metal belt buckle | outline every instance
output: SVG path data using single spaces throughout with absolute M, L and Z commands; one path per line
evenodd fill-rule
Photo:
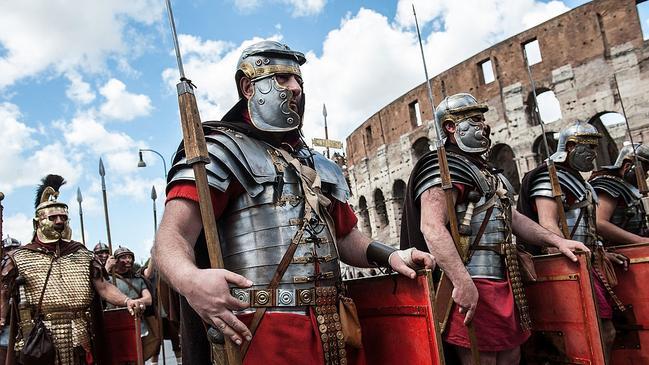
M 296 305 L 299 306 L 308 306 L 313 305 L 314 302 L 315 304 L 315 291 L 312 287 L 308 289 L 297 289 L 296 301 Z
M 277 289 L 277 306 L 296 306 L 296 304 L 295 291 L 293 290 L 281 289 Z

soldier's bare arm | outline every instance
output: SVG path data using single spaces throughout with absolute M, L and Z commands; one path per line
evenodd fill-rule
M 452 295 L 454 302 L 459 305 L 462 312 L 466 311 L 465 323 L 470 322 L 474 315 L 479 295 L 476 287 L 457 251 L 450 234 L 446 227 L 448 220 L 445 194 L 441 188 L 435 187 L 424 192 L 420 197 L 421 211 L 421 230 L 428 248 L 444 272 L 452 282 L 454 287 Z M 454 201 L 457 197 L 457 191 L 454 195 Z
M 565 239 L 557 234 L 538 224 L 519 212 L 514 210 L 512 214 L 512 225 L 513 233 L 525 241 L 538 246 L 550 246 L 555 247 L 563 254 L 573 261 L 577 261 L 577 257 L 572 252 L 576 251 L 591 252 L 583 243 L 577 241 Z M 554 200 L 548 199 L 554 204 Z M 556 209 L 553 214 L 556 216 Z M 546 207 L 545 210 L 551 209 Z M 539 217 L 540 213 L 541 209 L 539 209 Z M 537 198 L 537 201 L 542 198 Z
M 173 199 L 166 204 L 164 214 L 157 234 L 153 252 L 153 257 L 159 268 L 160 272 L 173 287 L 177 291 L 186 298 L 188 302 L 204 321 L 213 325 L 238 344 L 242 343 L 242 338 L 251 339 L 250 331 L 231 311 L 245 309 L 249 305 L 233 297 L 230 293 L 228 282 L 242 288 L 250 287 L 253 283 L 244 277 L 229 271 L 221 269 L 200 269 L 196 267 L 193 251 L 193 247 L 202 229 L 202 225 L 199 206 L 196 202 L 184 199 Z
M 355 227 L 350 233 L 338 241 L 338 246 L 341 260 L 350 265 L 358 267 L 374 267 L 368 261 L 366 252 L 373 239 L 366 236 Z M 393 270 L 401 274 L 415 279 L 416 273 L 403 259 L 399 254 L 391 254 L 388 259 L 389 263 Z M 432 255 L 415 249 L 409 252 L 413 264 L 421 268 L 433 269 L 435 266 L 435 261 Z
M 649 238 L 640 236 L 625 230 L 617 226 L 610 221 L 617 204 L 617 200 L 610 195 L 604 192 L 599 192 L 598 196 L 599 200 L 596 210 L 596 223 L 598 232 L 605 240 L 612 242 L 616 245 L 621 244 L 644 243 L 649 242 Z
M 144 289 L 141 294 L 141 298 L 138 299 L 147 306 L 151 305 L 152 303 L 152 298 L 151 294 L 148 289 Z
M 545 197 L 536 197 L 535 202 L 538 214 L 539 220 L 539 224 L 543 227 L 549 230 L 557 235 L 562 236 L 561 230 L 559 226 L 559 218 L 557 212 L 557 204 L 555 200 L 551 198 Z

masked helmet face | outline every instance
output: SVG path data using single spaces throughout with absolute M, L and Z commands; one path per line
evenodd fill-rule
M 557 151 L 549 158 L 556 162 L 567 162 L 569 166 L 579 171 L 584 172 L 592 171 L 594 168 L 594 161 L 597 155 L 596 151 L 601 135 L 595 126 L 589 123 L 577 119 L 575 122 L 562 129 L 559 133 L 559 138 Z M 568 143 L 573 143 L 575 147 L 570 151 L 568 151 Z
M 294 51 L 284 44 L 273 41 L 262 41 L 247 48 L 243 51 L 238 63 L 235 79 L 240 97 L 244 97 L 239 81 L 243 77 L 249 78 L 252 83 L 253 93 L 247 104 L 253 126 L 260 130 L 268 132 L 285 132 L 297 129 L 301 127 L 304 108 L 304 94 L 300 94 L 300 99 L 295 105 L 291 105 L 295 96 L 291 90 L 278 82 L 277 75 L 284 75 L 295 76 L 302 88 L 300 66 L 307 61 L 301 52 Z
M 577 144 L 573 150 L 568 153 L 567 159 L 570 166 L 578 171 L 583 172 L 588 172 L 594 170 L 594 161 L 597 155 L 596 151 L 592 145 L 581 144 Z
M 70 242 L 71 240 L 71 229 L 69 225 L 67 205 L 62 204 L 53 204 L 37 210 L 34 220 L 36 235 L 39 241 L 43 243 L 54 243 L 59 241 Z M 63 222 L 57 223 L 57 216 L 59 221 Z
M 489 108 L 484 104 L 479 104 L 475 98 L 471 95 L 466 93 L 461 93 L 447 97 L 440 103 L 436 109 L 436 116 L 439 122 L 443 126 L 446 122 L 451 122 L 455 124 L 455 131 L 453 135 L 458 146 L 461 150 L 470 153 L 484 153 L 489 149 L 491 142 L 489 136 L 489 127 L 484 120 L 484 114 Z

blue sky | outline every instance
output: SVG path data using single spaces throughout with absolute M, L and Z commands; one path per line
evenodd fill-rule
M 30 238 L 35 184 L 47 173 L 60 173 L 70 182 L 62 192 L 62 200 L 69 202 L 75 239 L 81 240 L 76 195 L 77 186 L 82 190 L 86 241 L 89 247 L 106 238 L 97 161 L 102 157 L 106 166 L 109 206 L 113 246 L 126 245 L 135 251 L 140 261 L 153 242 L 153 222 L 150 193 L 153 184 L 158 192 L 158 219 L 162 215 L 164 198 L 164 171 L 159 156 L 144 152 L 147 168 L 137 168 L 137 148 L 149 148 L 160 152 L 168 163 L 181 138 L 175 89 L 177 72 L 163 0 L 69 0 L 54 2 L 23 0 L 0 4 L 0 125 L 4 142 L 0 162 L 0 191 L 5 192 L 4 233 L 28 242 Z M 303 68 L 306 98 L 305 133 L 308 140 L 322 135 L 322 103 L 327 105 L 330 137 L 341 140 L 374 112 L 423 81 L 421 66 L 409 1 L 277 0 L 172 1 L 187 75 L 195 82 L 202 120 L 217 119 L 235 102 L 234 67 L 241 49 L 257 39 L 278 39 L 307 54 L 308 62 Z M 431 74 L 442 71 L 493 44 L 585 2 L 577 1 L 493 0 L 421 0 L 416 2 Z M 647 13 L 642 20 L 649 26 Z

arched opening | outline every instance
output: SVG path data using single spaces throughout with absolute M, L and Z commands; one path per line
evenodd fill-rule
M 514 188 L 517 193 L 520 188 L 520 180 L 514 157 L 515 157 L 513 151 L 509 145 L 505 144 L 496 144 L 491 150 L 489 156 L 490 162 L 496 167 L 503 170 L 503 175 L 507 178 Z
M 424 137 L 421 138 L 417 139 L 413 145 L 413 155 L 414 159 L 413 163 L 419 160 L 422 156 L 432 150 L 428 139 Z
M 370 223 L 369 214 L 366 198 L 362 195 L 359 199 L 358 208 L 358 212 L 360 219 L 360 227 L 362 232 L 371 237 L 372 237 L 372 231 Z
M 616 159 L 619 151 L 615 142 L 609 133 L 609 129 L 620 128 L 626 128 L 624 116 L 618 113 L 612 112 L 604 112 L 596 114 L 588 122 L 597 128 L 602 135 L 597 148 L 596 169 L 612 164 Z
M 546 152 L 545 145 L 543 138 L 543 136 L 538 136 L 535 140 L 532 146 L 532 151 L 534 154 L 535 161 L 537 166 L 547 159 L 548 156 Z M 557 145 L 557 141 L 554 136 L 554 133 L 550 132 L 546 132 L 547 142 L 548 140 L 548 146 L 550 150 L 550 154 L 556 153 Z
M 552 123 L 561 120 L 562 116 L 560 103 L 554 92 L 547 88 L 539 88 L 536 90 L 539 113 L 542 121 L 546 124 Z M 526 112 L 530 126 L 535 126 L 541 124 L 534 109 L 535 102 L 533 93 L 530 91 L 526 105 Z
M 392 201 L 394 216 L 395 225 L 398 231 L 401 224 L 402 211 L 403 207 L 403 203 L 406 191 L 406 185 L 404 181 L 400 180 L 396 180 L 393 185 L 392 189 L 393 203 Z
M 376 189 L 374 192 L 374 203 L 376 215 L 376 219 L 377 229 L 382 229 L 388 225 L 388 218 L 386 205 L 384 195 L 380 189 Z

